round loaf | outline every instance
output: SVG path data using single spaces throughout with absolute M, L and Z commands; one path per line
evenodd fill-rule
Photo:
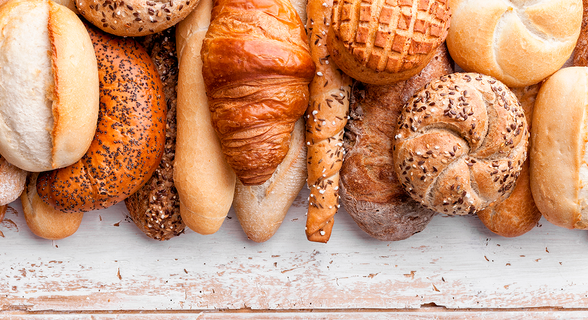
M 79 160 L 89 147 L 95 131 L 98 112 L 99 90 L 96 60 L 91 41 L 82 22 L 72 11 L 51 1 L 43 0 L 12 0 L 0 7 L 0 27 L 3 31 L 0 35 L 0 115 L 0 152 L 8 162 L 26 171 L 39 172 L 67 166 Z
M 538 83 L 562 67 L 573 51 L 580 32 L 582 17 L 582 0 L 516 1 L 490 0 L 479 1 L 461 0 L 450 0 L 450 6 L 453 11 L 451 26 L 447 39 L 447 44 L 450 54 L 457 64 L 465 70 L 491 75 L 511 87 L 523 87 Z
M 198 4 L 199 0 L 126 0 L 75 0 L 75 4 L 79 12 L 89 21 L 104 31 L 119 36 L 143 36 L 160 32 L 176 24 L 185 18 Z
M 533 125 L 531 129 L 530 176 L 532 194 L 538 209 L 548 221 L 556 225 L 570 229 L 588 229 L 588 156 L 586 152 L 586 146 L 588 139 L 588 119 L 587 115 L 588 97 L 588 67 L 583 67 L 563 68 L 550 77 L 542 86 L 538 94 L 533 115 Z
M 405 190 L 417 201 L 434 211 L 452 215 L 463 215 L 476 212 L 504 199 L 510 195 L 520 173 L 522 165 L 527 156 L 528 130 L 523 109 L 516 97 L 505 85 L 490 77 L 472 73 L 455 73 L 431 82 L 409 100 L 399 118 L 394 144 L 394 169 Z
M 421 71 L 433 57 L 438 47 L 444 42 L 447 35 L 451 13 L 446 0 L 406 0 L 376 1 L 346 0 L 333 2 L 332 24 L 328 33 L 327 46 L 332 59 L 345 73 L 362 82 L 373 84 L 388 84 L 407 79 Z
M 40 198 L 54 208 L 63 212 L 72 212 L 87 211 L 105 208 L 124 200 L 148 180 L 160 162 L 165 143 L 166 106 L 160 77 L 146 50 L 133 39 L 115 37 L 90 27 L 89 32 L 95 47 L 100 78 L 100 110 L 96 134 L 88 151 L 78 162 L 66 168 L 41 173 L 38 178 L 37 189 Z
M 27 172 L 9 163 L 0 155 L 0 206 L 8 204 L 17 199 L 23 191 L 26 180 Z

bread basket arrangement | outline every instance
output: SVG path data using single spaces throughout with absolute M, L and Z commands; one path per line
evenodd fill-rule
M 166 1 L 82 0 L 60 4 L 47 0 L 8 0 L 0 6 L 0 155 L 1 201 L 3 208 L 20 197 L 28 227 L 40 238 L 62 239 L 75 233 L 84 216 L 124 201 L 130 218 L 147 237 L 167 241 L 188 229 L 204 235 L 218 232 L 232 207 L 246 236 L 257 243 L 269 240 L 277 231 L 296 197 L 305 186 L 309 188 L 305 233 L 309 241 L 326 243 L 336 229 L 335 214 L 343 206 L 360 228 L 374 238 L 387 241 L 403 240 L 423 230 L 435 215 L 477 215 L 487 228 L 500 236 L 517 237 L 531 230 L 542 216 L 555 225 L 571 229 L 588 229 L 586 143 L 588 139 L 588 66 L 586 3 L 576 0 L 515 1 L 419 0 L 197 0 Z

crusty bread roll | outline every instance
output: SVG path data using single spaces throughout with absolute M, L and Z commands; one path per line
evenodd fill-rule
M 150 178 L 160 161 L 165 144 L 165 131 L 166 107 L 160 77 L 149 55 L 141 45 L 131 38 L 120 38 L 105 33 L 93 27 L 87 26 L 97 55 L 100 84 L 100 110 L 96 134 L 87 153 L 79 161 L 68 167 L 41 173 L 37 182 L 37 191 L 41 199 L 59 211 L 68 212 L 90 211 L 109 207 L 123 200 L 133 193 Z
M 0 155 L 0 206 L 6 205 L 17 199 L 18 199 L 24 188 L 26 180 L 27 172 L 9 163 Z
M 541 214 L 538 209 L 533 198 L 530 185 L 530 176 L 529 167 L 530 159 L 528 156 L 523 165 L 515 187 L 510 196 L 503 201 L 476 213 L 480 219 L 488 229 L 497 234 L 506 237 L 516 237 L 526 233 L 535 227 L 541 218 Z M 532 118 L 534 106 L 540 86 L 541 85 L 537 84 L 529 87 L 511 89 L 520 102 L 524 110 L 528 126 L 532 127 Z
M 334 222 L 334 216 L 340 206 L 339 201 L 339 172 L 341 168 L 344 153 L 343 146 L 343 135 L 349 112 L 349 106 L 351 78 L 343 73 L 333 62 L 329 57 L 324 34 L 328 31 L 331 18 L 332 0 L 309 0 L 307 8 L 308 17 L 307 26 L 309 37 L 310 53 L 315 64 L 317 73 L 310 84 L 310 99 L 306 114 L 306 132 L 308 184 L 310 191 L 306 228 L 307 240 L 325 243 L 329 240 Z
M 271 238 L 279 228 L 292 203 L 303 187 L 306 179 L 306 158 L 305 135 L 305 124 L 303 119 L 299 119 L 296 123 L 290 141 L 289 151 L 283 161 L 277 168 L 272 176 L 264 184 L 255 186 L 246 186 L 237 181 L 233 206 L 242 228 L 249 239 L 258 242 L 264 242 Z
M 389 241 L 403 240 L 424 229 L 436 213 L 425 208 L 411 198 L 403 189 L 393 169 L 392 144 L 398 118 L 403 106 L 412 95 L 430 81 L 453 71 L 445 46 L 440 46 L 432 60 L 419 74 L 407 80 L 388 85 L 369 85 L 355 84 L 353 93 L 354 101 L 350 109 L 350 118 L 345 133 L 345 147 L 347 151 L 341 171 L 340 189 L 342 203 L 346 210 L 362 230 L 378 240 Z
M 21 196 L 21 201 L 24 213 L 26 223 L 30 230 L 36 235 L 45 239 L 56 240 L 65 238 L 74 234 L 78 229 L 81 223 L 83 216 L 83 212 L 74 212 L 66 213 L 55 209 L 41 200 L 36 190 L 38 173 L 33 173 L 28 176 L 26 186 Z
M 588 67 L 572 67 L 562 69 L 551 76 L 542 86 L 538 94 L 533 115 L 533 125 L 531 129 L 530 174 L 532 194 L 540 211 L 547 220 L 556 225 L 570 229 L 588 229 L 588 168 L 586 148 L 588 131 L 588 119 L 587 115 L 588 97 Z
M 12 0 L 0 7 L 0 65 L 0 152 L 10 163 L 27 171 L 39 172 L 67 166 L 79 160 L 89 147 L 95 132 L 98 112 L 99 88 L 95 54 L 88 33 L 79 18 L 70 10 L 51 1 L 43 0 Z
M 466 71 L 482 73 L 496 78 L 511 87 L 523 87 L 538 83 L 562 67 L 571 54 L 578 38 L 582 19 L 582 0 L 516 1 L 490 0 L 479 1 L 461 0 L 450 0 L 449 5 L 453 11 L 451 26 L 447 39 L 447 44 L 450 54 L 457 64 Z
M 233 171 L 227 163 L 222 152 L 219 140 L 213 128 L 202 76 L 202 62 L 200 54 L 202 43 L 210 22 L 210 15 L 212 8 L 212 0 L 201 0 L 196 10 L 183 21 L 178 24 L 176 35 L 176 40 L 179 62 L 178 98 L 177 113 L 177 132 L 176 154 L 174 166 L 174 182 L 179 194 L 180 202 L 180 213 L 185 224 L 192 230 L 202 234 L 213 234 L 220 228 L 230 209 L 234 194 L 236 177 Z
M 444 42 L 447 35 L 451 13 L 446 0 L 403 0 L 379 1 L 349 0 L 334 0 L 333 5 L 333 11 L 331 28 L 328 32 L 328 48 L 332 59 L 345 73 L 362 82 L 373 84 L 388 84 L 407 79 L 421 71 L 428 63 L 434 55 L 438 47 Z
M 573 57 L 573 66 L 588 66 L 588 0 L 583 0 L 583 11 L 581 29 L 579 37 L 574 50 Z
M 75 4 L 82 15 L 92 23 L 104 31 L 119 36 L 143 36 L 160 32 L 176 24 L 185 18 L 197 5 L 199 0 L 126 0 L 75 0 Z
M 528 138 L 529 134 L 524 111 L 516 97 L 506 86 L 494 78 L 474 73 L 456 73 L 442 77 L 429 83 L 409 100 L 400 115 L 394 139 L 394 169 L 408 194 L 426 207 L 437 212 L 452 215 L 463 215 L 477 212 L 508 197 L 513 189 L 527 155 Z
M 309 52 L 305 28 L 289 0 L 250 0 L 245 3 L 240 0 L 219 0 L 214 3 L 210 25 L 202 46 L 203 76 L 214 128 L 221 141 L 221 145 L 227 161 L 244 185 L 260 185 L 270 178 L 287 153 L 291 134 L 295 123 L 304 113 L 308 105 L 308 86 L 314 75 L 315 68 Z

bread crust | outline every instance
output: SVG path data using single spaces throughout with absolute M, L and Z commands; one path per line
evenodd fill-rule
M 26 180 L 27 172 L 9 163 L 0 155 L 0 206 L 6 205 L 17 199 L 18 199 L 24 188 Z

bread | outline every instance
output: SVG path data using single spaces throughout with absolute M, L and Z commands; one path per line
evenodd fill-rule
M 588 102 L 588 67 L 572 67 L 561 69 L 544 82 L 538 94 L 533 115 L 533 125 L 531 129 L 530 176 L 532 194 L 538 209 L 547 220 L 555 225 L 570 229 L 588 229 L 588 214 L 587 210 L 588 194 L 585 187 L 588 182 L 588 169 L 586 161 L 586 146 L 588 127 L 586 114 Z
M 573 66 L 588 66 L 588 0 L 583 0 L 583 11 L 581 28 L 579 37 L 574 50 L 573 57 Z
M 432 81 L 408 101 L 399 117 L 394 144 L 394 169 L 405 189 L 415 200 L 434 211 L 451 215 L 462 215 L 474 213 L 507 198 L 513 189 L 527 155 L 528 129 L 523 109 L 516 97 L 505 85 L 491 77 L 473 73 L 456 73 Z
M 13 165 L 9 163 L 0 155 L 0 206 L 6 205 L 12 202 L 18 198 L 23 191 L 26 180 L 27 172 L 24 171 Z
M 290 140 L 290 144 L 287 155 L 271 177 L 262 185 L 246 186 L 237 180 L 233 205 L 234 210 L 243 230 L 249 239 L 259 243 L 269 240 L 279 228 L 291 205 L 305 184 L 306 176 L 306 153 L 304 129 L 304 119 L 297 121 Z
M 340 70 L 329 57 L 324 35 L 328 30 L 331 19 L 332 1 L 310 0 L 307 7 L 307 28 L 309 36 L 310 53 L 315 64 L 317 73 L 310 84 L 310 97 L 309 106 L 306 112 L 306 130 L 308 185 L 310 193 L 306 223 L 306 233 L 308 240 L 318 242 L 328 242 L 334 222 L 334 216 L 339 207 L 339 173 L 343 158 L 343 133 L 348 115 L 351 79 Z
M 36 190 L 38 173 L 33 173 L 28 176 L 26 186 L 21 196 L 21 201 L 26 223 L 30 230 L 36 235 L 45 239 L 56 240 L 62 239 L 73 235 L 78 229 L 82 221 L 84 212 L 72 212 L 66 213 L 55 209 L 41 200 Z
M 361 229 L 376 239 L 388 241 L 403 240 L 424 229 L 436 213 L 424 208 L 405 193 L 393 169 L 392 144 L 398 116 L 407 100 L 418 90 L 434 78 L 453 72 L 445 47 L 441 46 L 432 60 L 420 73 L 408 80 L 385 86 L 355 84 L 353 93 L 354 101 L 351 106 L 350 119 L 345 130 L 345 147 L 346 153 L 341 171 L 340 190 L 342 204 Z
M 181 216 L 185 224 L 192 230 L 201 234 L 212 234 L 219 230 L 230 209 L 234 194 L 236 177 L 234 173 L 224 158 L 218 138 L 213 128 L 202 76 L 202 62 L 200 54 L 203 39 L 208 27 L 212 5 L 212 0 L 201 0 L 196 10 L 177 26 L 176 39 L 179 61 L 179 67 L 177 121 L 178 130 L 174 168 L 174 182 L 179 194 Z
M 165 129 L 166 109 L 161 80 L 147 52 L 134 39 L 114 37 L 90 26 L 89 30 L 97 56 L 100 79 L 100 112 L 95 136 L 87 153 L 77 162 L 66 168 L 41 173 L 38 178 L 37 189 L 40 198 L 58 211 L 67 212 L 90 211 L 109 207 L 123 200 L 133 193 L 150 178 L 160 161 L 165 144 Z
M 211 23 L 202 46 L 203 76 L 214 128 L 220 139 L 223 152 L 229 164 L 244 185 L 259 185 L 268 180 L 286 155 L 294 124 L 304 113 L 308 104 L 308 86 L 314 75 L 315 68 L 309 53 L 305 28 L 288 0 L 277 0 L 270 3 L 264 0 L 252 0 L 247 2 L 247 6 L 237 0 L 218 0 L 214 4 Z
M 541 218 L 541 214 L 535 204 L 532 194 L 530 185 L 529 168 L 530 160 L 528 156 L 523 165 L 515 186 L 510 196 L 503 201 L 478 212 L 477 214 L 480 219 L 488 229 L 497 234 L 506 237 L 516 237 L 526 233 L 535 227 Z M 525 113 L 526 118 L 529 128 L 533 126 L 531 123 L 535 101 L 540 85 L 539 84 L 528 87 L 511 89 L 521 103 Z M 530 151 L 530 143 L 528 148 Z
M 460 67 L 467 71 L 481 73 L 492 76 L 511 87 L 523 87 L 538 83 L 562 67 L 571 54 L 578 38 L 582 17 L 582 0 L 518 1 L 486 0 L 482 1 L 450 0 L 449 5 L 453 11 L 451 26 L 447 39 L 447 45 L 451 56 Z
M 181 0 L 177 1 L 169 0 L 158 1 L 148 0 L 75 0 L 75 3 L 80 13 L 89 21 L 104 31 L 119 36 L 144 36 L 160 32 L 176 24 L 185 18 L 197 5 L 200 0 Z
M 450 23 L 451 12 L 447 4 L 447 0 L 391 0 L 374 2 L 361 0 L 335 0 L 333 4 L 332 26 L 328 33 L 328 48 L 332 59 L 343 71 L 359 81 L 372 84 L 387 84 L 408 79 L 422 70 L 431 59 L 440 45 L 445 41 Z
M 175 28 L 171 27 L 159 33 L 141 38 L 141 42 L 150 55 L 161 79 L 163 86 L 163 90 L 167 107 L 166 120 L 165 146 L 161 161 L 151 177 L 143 186 L 125 200 L 125 204 L 132 220 L 138 227 L 142 231 L 149 237 L 156 240 L 168 240 L 184 232 L 185 227 L 180 214 L 178 194 L 173 182 L 173 167 L 175 155 L 176 136 L 177 132 L 176 123 L 176 109 L 177 99 L 176 88 L 178 80 L 178 65 L 175 47 Z
M 12 0 L 0 7 L 0 28 L 4 31 L 0 35 L 0 90 L 0 153 L 10 163 L 24 170 L 38 172 L 67 166 L 79 160 L 89 147 L 95 131 L 98 112 L 98 77 L 94 52 L 87 32 L 79 18 L 70 10 L 53 2 L 45 0 Z

